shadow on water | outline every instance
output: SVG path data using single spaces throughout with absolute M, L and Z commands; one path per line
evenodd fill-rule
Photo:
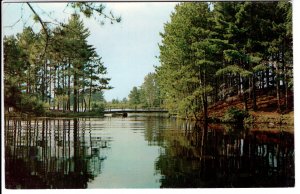
M 92 135 L 90 123 L 87 126 L 84 120 L 74 119 L 46 119 L 28 120 L 14 119 L 10 120 L 6 119 L 5 122 L 5 185 L 7 189 L 20 188 L 28 189 L 57 188 L 86 188 L 88 180 L 93 180 L 97 175 L 101 173 L 101 164 L 106 157 L 101 155 L 101 149 L 107 148 L 108 141 Z
M 295 185 L 294 150 L 294 135 L 286 132 L 254 131 L 239 126 L 225 125 L 226 126 L 216 125 L 204 126 L 199 123 L 192 124 L 187 122 L 174 127 L 177 130 L 166 130 L 164 135 L 166 143 L 164 150 L 158 158 L 155 165 L 156 170 L 162 174 L 161 183 L 161 188 L 205 188 L 228 187 L 291 187 Z

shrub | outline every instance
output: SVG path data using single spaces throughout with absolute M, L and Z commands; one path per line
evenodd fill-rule
M 90 105 L 92 105 L 92 112 L 101 113 L 103 113 L 104 109 L 105 111 L 105 107 L 104 103 L 96 103 L 94 102 Z
M 21 97 L 20 103 L 17 106 L 17 107 L 20 111 L 25 112 L 32 113 L 36 115 L 42 115 L 44 114 L 46 109 L 49 108 L 46 103 L 43 102 L 37 99 L 36 97 L 32 96 L 24 95 L 24 93 Z
M 249 114 L 245 111 L 238 109 L 236 107 L 232 107 L 228 109 L 225 113 L 222 119 L 223 122 L 241 123 L 243 122 L 244 118 L 246 118 L 248 115 Z
M 248 117 L 244 119 L 244 123 L 247 124 L 251 124 L 255 122 L 255 117 L 251 115 L 248 116 Z

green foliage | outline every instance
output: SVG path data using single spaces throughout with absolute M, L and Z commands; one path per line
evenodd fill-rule
M 249 58 L 249 62 L 252 63 L 257 64 L 261 62 L 262 60 L 262 58 L 258 56 L 256 56 L 250 55 Z
M 244 118 L 248 117 L 248 112 L 238 109 L 234 107 L 232 107 L 228 109 L 225 113 L 222 119 L 222 122 L 226 122 L 239 123 L 243 123 Z
M 280 79 L 285 84 L 292 83 L 292 61 L 291 15 L 291 4 L 286 2 L 213 2 L 213 9 L 207 2 L 185 2 L 177 5 L 168 23 L 165 24 L 160 47 L 160 66 L 156 67 L 156 73 L 161 95 L 164 102 L 164 106 L 174 113 L 187 114 L 202 112 L 207 116 L 207 106 L 220 100 L 224 100 L 230 96 L 243 95 L 244 109 L 248 109 L 248 99 L 251 98 L 252 108 L 256 110 L 256 92 L 260 89 L 271 89 L 270 85 L 275 86 L 279 89 Z M 271 81 L 274 76 L 277 82 Z M 285 95 L 290 88 L 286 87 Z M 282 91 L 277 92 L 279 98 Z
M 34 22 L 37 22 L 35 23 L 39 22 L 39 16 L 36 14 L 34 14 L 33 18 Z
M 225 50 L 224 53 L 224 59 L 227 61 L 231 62 L 237 60 L 243 59 L 244 55 L 242 55 L 239 51 L 235 50 Z
M 148 107 L 160 107 L 161 103 L 160 94 L 160 90 L 159 86 L 157 82 L 157 77 L 155 73 L 150 73 L 145 76 L 144 81 L 141 87 L 141 104 L 143 104 Z
M 109 19 L 111 23 L 117 22 L 117 23 L 121 22 L 121 16 L 117 17 L 110 11 L 109 13 L 105 13 L 104 11 L 105 9 L 105 5 L 97 3 L 91 2 L 72 2 L 68 4 L 72 5 L 70 6 L 76 10 L 78 10 L 84 14 L 87 18 L 89 18 L 96 15 L 103 16 L 104 19 Z M 102 19 L 101 24 L 104 24 L 104 20 L 103 21 Z
M 264 64 L 260 64 L 253 67 L 253 72 L 257 72 L 266 70 L 269 68 Z
M 92 112 L 100 113 L 104 113 L 103 112 L 105 109 L 105 103 L 104 102 L 96 103 L 98 102 L 93 102 L 92 105 Z
M 111 99 L 113 100 L 109 102 L 105 102 L 105 108 L 108 109 L 122 109 L 133 108 L 131 109 L 137 108 L 141 108 L 139 107 L 134 105 L 130 105 L 127 99 L 124 102 L 124 98 L 121 102 L 119 99 Z
M 104 96 L 104 92 L 102 91 L 98 91 L 94 93 L 93 93 L 91 97 L 91 101 L 94 102 L 105 102 Z
M 145 76 L 143 84 L 139 87 L 134 86 L 130 92 L 128 96 L 128 106 L 135 108 L 136 107 L 150 108 L 155 107 L 161 107 L 162 105 L 161 93 L 157 78 L 157 74 L 155 73 L 149 73 Z M 127 99 L 125 99 L 126 100 L 122 102 L 127 104 Z
M 250 115 L 248 117 L 244 118 L 244 124 L 247 124 L 245 125 L 250 124 L 251 124 L 255 122 L 255 120 L 254 116 Z
M 217 63 L 210 53 L 220 53 L 220 47 L 215 46 L 216 38 L 211 37 L 212 30 L 210 29 L 213 23 L 213 16 L 208 3 L 204 2 L 198 2 L 196 3 L 182 3 L 176 6 L 174 14 L 171 15 L 171 21 L 165 25 L 165 31 L 162 35 L 163 40 L 160 46 L 160 56 L 161 66 L 157 67 L 156 70 L 158 81 L 165 106 L 170 109 L 171 112 L 175 112 L 182 114 L 199 112 L 201 108 L 207 107 L 207 97 L 210 91 L 202 88 L 211 88 L 211 83 Z
M 80 107 L 83 110 L 90 110 L 92 101 L 101 101 L 103 98 L 103 90 L 112 88 L 109 84 L 110 79 L 104 76 L 107 72 L 105 67 L 100 57 L 93 46 L 88 44 L 87 38 L 91 35 L 89 31 L 84 25 L 78 14 L 72 14 L 67 23 L 50 30 L 47 39 L 44 31 L 36 33 L 29 27 L 24 28 L 23 32 L 16 35 L 4 38 L 4 66 L 5 88 L 5 107 L 17 107 L 22 98 L 22 110 L 42 112 L 42 105 L 36 104 L 28 105 L 34 102 L 26 97 L 35 95 L 37 102 L 41 101 L 45 103 L 51 104 L 52 108 L 60 110 L 70 111 L 72 107 L 74 112 L 78 112 Z M 102 95 L 97 98 L 97 94 Z
M 227 74 L 240 75 L 243 77 L 247 77 L 252 75 L 252 72 L 245 70 L 240 67 L 236 65 L 230 65 L 222 69 L 219 69 L 216 73 L 217 76 L 219 76 L 223 74 Z
M 129 97 L 128 95 L 129 100 L 129 104 L 132 105 L 134 105 L 135 106 L 140 104 L 141 102 L 141 90 L 136 87 L 132 87 L 134 88 L 130 91 Z
M 22 111 L 22 112 L 26 112 L 33 113 L 36 115 L 40 116 L 45 114 L 46 110 L 49 109 L 49 105 L 48 104 L 43 102 L 39 100 L 34 96 L 30 96 L 26 95 L 23 94 L 21 98 L 21 99 L 20 103 L 18 103 L 16 108 Z

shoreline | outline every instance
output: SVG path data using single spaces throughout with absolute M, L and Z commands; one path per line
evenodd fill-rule
M 269 112 L 259 111 L 255 112 L 253 111 L 249 111 L 249 116 L 244 119 L 244 124 L 261 124 L 280 125 L 294 125 L 294 111 L 292 111 L 286 114 L 280 114 L 276 112 Z M 96 118 L 101 117 L 105 117 L 104 113 L 102 112 L 81 112 L 77 113 L 71 112 L 61 112 L 49 111 L 51 112 L 46 112 L 45 114 L 38 116 L 31 113 L 13 112 L 5 112 L 4 116 L 7 117 L 20 117 L 24 118 L 37 117 L 43 117 L 52 118 L 59 117 L 57 118 L 76 117 L 91 117 Z M 214 114 L 210 112 L 209 117 L 209 123 L 223 123 L 221 124 L 232 123 L 230 122 L 222 122 L 221 119 L 222 117 L 218 116 L 214 116 Z M 185 119 L 195 121 L 195 118 L 191 117 L 187 118 L 181 117 L 177 115 L 178 116 L 170 116 L 170 118 L 183 119 Z

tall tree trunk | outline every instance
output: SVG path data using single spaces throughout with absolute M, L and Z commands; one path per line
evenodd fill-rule
M 282 56 L 282 62 L 283 66 L 282 68 L 283 70 L 284 80 L 283 80 L 285 92 L 285 109 L 289 108 L 288 107 L 288 87 L 287 74 L 288 70 L 287 72 L 287 67 L 285 61 L 285 40 L 283 40 Z
M 242 79 L 242 83 L 243 93 L 244 109 L 246 111 L 248 111 L 247 100 L 247 94 L 245 85 L 245 81 L 243 77 Z
M 270 83 L 269 76 L 269 68 L 267 68 L 266 71 L 266 86 L 267 92 L 269 89 L 269 81 Z
M 203 102 L 204 118 L 204 124 L 206 125 L 208 122 L 208 104 L 207 100 L 206 85 L 207 87 L 206 82 L 206 72 L 202 73 L 204 74 L 203 85 L 205 89 L 204 88 L 203 98 Z
M 276 71 L 276 91 L 277 107 L 277 112 L 281 113 L 281 109 L 280 98 L 280 80 L 279 76 L 280 76 L 279 72 L 279 68 L 276 60 L 274 63 L 274 64 Z
M 252 101 L 253 105 L 251 106 L 253 106 L 253 110 L 256 111 L 257 110 L 256 97 L 256 83 L 255 74 L 253 74 L 252 79 L 252 90 L 253 88 L 252 93 L 252 99 L 253 97 Z
M 48 93 L 48 84 L 49 80 L 48 75 L 48 65 L 46 61 L 45 72 L 45 102 L 49 101 L 48 100 L 48 96 L 49 98 Z
M 207 95 L 205 94 L 203 94 L 202 101 L 203 105 L 204 119 L 204 123 L 207 124 L 208 122 L 208 110 Z
M 46 76 L 46 66 L 47 60 L 45 60 L 43 68 L 42 80 L 41 91 L 42 95 L 42 99 L 43 103 L 45 100 L 45 96 L 46 86 L 45 82 Z
M 286 68 L 287 69 L 286 65 L 285 64 L 285 71 L 284 75 L 285 83 L 285 108 L 288 109 L 288 88 L 287 75 L 286 76 L 287 72 Z
M 57 90 L 59 87 L 59 66 L 60 64 L 59 63 L 57 64 L 58 66 L 53 68 L 56 68 L 54 69 L 55 73 L 54 80 L 54 97 L 53 95 L 54 103 L 54 111 L 56 107 L 55 100 L 55 98 L 56 100 L 58 95 L 57 94 L 58 91 Z M 58 100 L 57 105 L 57 109 L 58 111 L 60 107 L 60 103 Z M 56 82 L 56 86 L 55 88 L 55 84 Z
M 91 101 L 92 91 L 90 86 L 89 95 L 89 100 L 88 107 L 90 113 L 91 110 Z
M 80 99 L 79 86 L 78 84 L 79 80 L 77 83 L 77 112 L 81 111 L 80 110 Z M 78 75 L 77 74 L 77 76 L 78 76 Z
M 83 109 L 84 111 L 84 98 L 82 94 L 81 97 L 81 111 L 84 112 Z
M 84 82 L 86 78 L 85 77 L 83 73 L 82 84 L 82 90 L 81 95 L 82 99 L 81 104 L 82 102 L 81 108 L 82 106 L 81 111 L 85 112 L 85 105 L 86 107 L 85 100 L 85 83 Z
M 218 86 L 218 80 L 219 79 L 215 78 L 215 82 L 214 93 L 214 102 L 215 104 L 218 100 L 218 92 L 219 86 L 218 88 L 219 84 Z
M 29 94 L 30 92 L 30 75 L 31 77 L 30 72 L 31 71 L 30 68 L 29 66 L 27 78 L 26 83 L 27 81 L 26 86 L 26 93 Z
M 52 79 L 51 72 L 51 68 L 50 66 L 49 75 L 49 81 L 47 83 L 49 82 L 49 95 L 47 95 L 48 102 L 51 109 L 51 100 L 52 86 Z
M 78 98 L 78 94 L 77 85 L 78 84 L 77 81 L 78 81 L 77 74 L 76 70 L 73 71 L 75 71 L 74 74 L 74 84 L 73 88 L 74 86 L 73 93 L 73 101 L 74 99 L 73 104 L 73 112 L 77 112 L 77 108 L 78 102 L 77 103 Z
M 64 92 L 62 92 L 65 97 L 66 92 L 65 94 L 66 82 L 65 84 L 66 80 L 66 76 L 65 78 L 66 74 L 65 69 L 66 71 L 65 66 L 62 73 L 62 82 L 63 86 L 62 84 L 63 89 L 61 90 Z M 63 100 L 63 111 L 66 111 L 66 101 L 64 97 Z
M 260 84 L 260 88 L 258 89 L 264 89 L 264 74 L 262 70 L 261 75 Z
M 69 111 L 71 110 L 70 105 L 71 107 L 71 100 L 70 102 L 71 98 L 71 71 L 70 73 L 71 67 L 70 61 L 69 59 L 68 70 L 68 90 L 67 97 L 68 95 L 67 104 L 67 110 Z
M 276 83 L 275 77 L 277 76 L 276 67 L 275 69 L 273 65 L 272 67 L 272 75 L 271 73 L 272 79 L 272 91 L 275 87 Z
M 83 104 L 84 104 L 83 108 L 83 112 L 87 112 L 86 111 L 87 104 L 85 98 L 83 96 Z

